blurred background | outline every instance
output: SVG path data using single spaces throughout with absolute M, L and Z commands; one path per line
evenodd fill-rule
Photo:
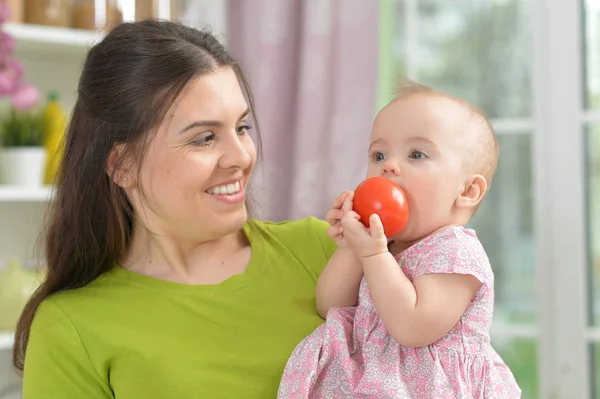
M 488 114 L 499 138 L 502 155 L 492 189 L 470 226 L 476 229 L 491 259 L 496 278 L 496 305 L 492 335 L 494 346 L 512 369 L 527 398 L 600 398 L 600 262 L 600 0 L 76 0 L 7 0 L 11 13 L 2 16 L 0 40 L 0 138 L 0 311 L 0 371 L 0 398 L 19 398 L 19 381 L 10 368 L 11 329 L 24 300 L 37 283 L 40 262 L 33 251 L 45 205 L 52 200 L 52 156 L 58 157 L 55 146 L 75 99 L 77 80 L 87 50 L 118 22 L 150 18 L 171 19 L 199 28 L 211 28 L 241 62 L 253 89 L 264 142 L 264 155 L 253 186 L 259 217 L 278 220 L 324 214 L 333 198 L 345 189 L 352 189 L 363 179 L 366 168 L 368 139 L 374 115 L 392 96 L 397 83 L 405 77 L 472 102 Z

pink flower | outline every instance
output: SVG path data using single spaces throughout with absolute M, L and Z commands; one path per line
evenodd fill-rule
M 0 68 L 0 95 L 7 95 L 11 94 L 18 88 L 20 79 L 23 73 L 23 69 L 21 63 L 15 59 L 5 59 L 3 67 Z
M 34 86 L 21 82 L 23 74 L 23 66 L 18 60 L 10 57 L 15 48 L 15 39 L 10 35 L 0 29 L 0 96 L 8 96 L 12 97 L 12 106 L 16 109 L 22 111 L 30 110 L 38 104 L 40 93 Z M 0 0 L 0 24 L 9 20 L 11 15 L 11 8 L 5 0 Z
M 1 44 L 0 45 L 2 48 L 2 52 L 5 54 L 9 54 L 13 52 L 15 48 L 15 41 L 13 37 L 5 32 L 0 32 L 0 40 Z
M 35 107 L 38 103 L 39 99 L 39 92 L 34 86 L 26 84 L 21 84 L 17 89 L 17 90 L 12 96 L 12 106 L 16 109 L 20 111 L 26 111 L 30 110 Z
M 14 78 L 19 79 L 22 77 L 23 73 L 23 67 L 21 63 L 21 62 L 16 59 L 12 58 L 9 58 L 5 60 L 5 62 L 6 68 L 11 71 L 11 75 L 16 77 Z
M 0 71 L 0 95 L 9 95 L 13 93 L 19 82 L 15 78 L 12 74 L 8 73 L 5 71 Z

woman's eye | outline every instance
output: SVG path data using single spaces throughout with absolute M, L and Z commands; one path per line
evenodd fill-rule
M 215 137 L 214 133 L 210 132 L 210 133 L 201 134 L 192 140 L 192 144 L 196 145 L 197 146 L 205 146 L 209 145 L 212 141 L 214 141 Z
M 243 124 L 245 125 L 240 125 L 237 129 L 238 134 L 240 134 L 241 135 L 246 133 L 253 128 L 252 126 L 248 124 Z
M 372 159 L 376 162 L 380 162 L 386 159 L 386 157 L 383 153 L 379 152 L 374 152 L 372 155 Z
M 426 158 L 426 156 L 423 152 L 416 150 L 412 152 L 411 153 L 409 157 L 409 158 L 417 160 L 424 159 Z

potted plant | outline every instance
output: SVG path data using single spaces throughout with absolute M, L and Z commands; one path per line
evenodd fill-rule
M 0 121 L 0 183 L 5 184 L 28 185 L 41 185 L 43 181 L 43 176 L 46 154 L 44 147 L 44 126 L 42 116 L 32 109 L 38 105 L 39 93 L 35 87 L 23 82 L 23 68 L 21 63 L 12 56 L 15 46 L 14 38 L 0 28 L 0 96 L 10 97 L 10 109 L 6 118 Z M 10 9 L 8 3 L 0 0 L 0 24 L 8 20 L 10 16 Z
M 0 150 L 0 184 L 38 186 L 43 184 L 44 172 L 47 154 L 44 144 L 45 140 L 45 121 L 42 114 L 37 112 L 21 112 L 11 108 L 8 116 L 0 122 L 0 141 L 2 146 Z

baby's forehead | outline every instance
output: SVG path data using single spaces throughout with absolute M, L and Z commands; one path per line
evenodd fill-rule
M 473 115 L 473 108 L 468 103 L 439 94 L 423 93 L 416 93 L 394 100 L 383 108 L 376 117 L 375 125 L 382 124 L 397 124 L 406 125 L 424 130 L 430 127 L 438 129 L 443 127 L 452 128 L 460 124 L 469 122 Z
M 377 116 L 373 128 L 372 141 L 382 137 L 389 139 L 399 139 L 413 137 L 420 137 L 441 141 L 448 140 L 466 139 L 469 131 L 474 119 L 473 112 L 469 107 L 454 100 L 431 94 L 415 94 L 397 100 L 384 107 Z

